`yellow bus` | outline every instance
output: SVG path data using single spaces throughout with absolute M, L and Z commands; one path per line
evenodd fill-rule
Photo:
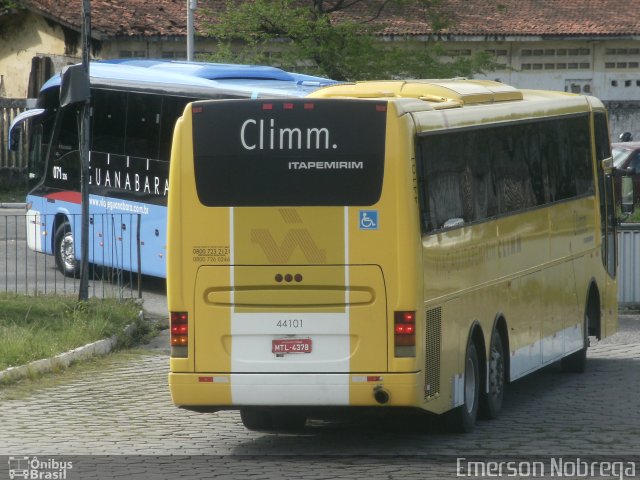
M 308 417 L 323 413 L 323 407 L 406 407 L 441 414 L 453 431 L 471 431 L 478 416 L 491 419 L 500 413 L 505 384 L 557 361 L 565 370 L 582 372 L 590 336 L 601 338 L 617 331 L 615 210 L 607 116 L 602 103 L 593 97 L 545 91 L 521 90 L 496 82 L 455 79 L 447 80 L 357 82 L 323 88 L 302 99 L 200 101 L 188 105 L 174 132 L 168 205 L 168 303 L 171 319 L 170 391 L 176 406 L 195 410 L 238 409 L 248 429 L 278 429 L 303 426 Z

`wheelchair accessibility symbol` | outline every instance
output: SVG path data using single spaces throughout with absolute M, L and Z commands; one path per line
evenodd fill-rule
M 360 210 L 359 215 L 359 228 L 363 230 L 374 230 L 378 229 L 378 212 L 374 210 Z

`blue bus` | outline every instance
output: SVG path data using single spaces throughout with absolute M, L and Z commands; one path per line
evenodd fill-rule
M 90 222 L 89 263 L 160 277 L 166 277 L 166 203 L 169 189 L 168 176 L 173 126 L 188 102 L 205 99 L 301 97 L 322 86 L 335 83 L 328 79 L 287 72 L 274 67 L 175 61 L 126 59 L 91 62 L 90 66 L 91 112 L 89 202 Z M 80 105 L 74 104 L 60 108 L 60 75 L 56 75 L 43 85 L 34 109 L 28 110 L 15 118 L 10 129 L 10 147 L 16 148 L 21 131 L 28 131 L 30 149 L 28 166 L 29 192 L 27 196 L 27 237 L 29 249 L 55 256 L 56 267 L 68 277 L 78 274 L 80 251 L 80 216 L 81 210 L 79 133 Z

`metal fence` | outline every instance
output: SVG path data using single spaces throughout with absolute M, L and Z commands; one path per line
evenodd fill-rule
M 27 105 L 26 99 L 16 99 L 0 98 L 0 171 L 6 170 L 11 171 L 23 171 L 26 169 L 28 152 L 27 135 L 23 135 L 21 139 L 23 143 L 22 147 L 16 152 L 8 151 L 8 136 L 10 124 L 17 115 L 26 109 Z
M 64 275 L 58 267 L 54 255 L 38 252 L 29 247 L 38 242 L 42 245 L 48 242 L 47 250 L 51 252 L 54 246 L 55 229 L 61 220 L 51 216 L 37 218 L 39 225 L 26 225 L 35 221 L 22 214 L 13 214 L 3 215 L 0 211 L 0 292 L 34 295 L 44 294 L 79 295 L 79 272 L 73 269 L 69 275 Z M 90 258 L 109 266 L 89 265 L 89 296 L 101 298 L 142 298 L 141 275 L 137 272 L 140 261 L 139 241 L 136 236 L 124 232 L 135 232 L 139 223 L 139 216 L 132 214 L 108 214 L 100 215 L 92 214 L 90 229 Z M 95 233 L 93 229 L 95 225 L 109 226 L 110 238 L 100 238 L 96 241 L 92 241 Z M 80 228 L 80 215 L 69 219 L 74 231 Z M 79 251 L 79 244 L 74 247 Z
M 640 306 L 640 224 L 624 224 L 620 226 L 618 235 L 619 243 L 619 260 L 618 283 L 618 299 L 620 306 L 631 307 L 636 307 Z

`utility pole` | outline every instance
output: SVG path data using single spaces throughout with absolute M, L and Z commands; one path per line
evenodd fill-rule
M 194 30 L 194 13 L 197 7 L 197 0 L 187 0 L 187 61 L 194 61 L 194 37 L 195 39 Z
M 79 300 L 84 301 L 88 300 L 88 271 L 89 265 L 88 261 L 89 251 L 89 194 L 88 190 L 89 184 L 89 142 L 90 120 L 90 94 L 84 101 L 81 111 L 80 146 L 81 176 L 81 256 L 80 271 Z M 82 29 L 82 64 L 86 74 L 87 81 L 90 81 L 89 69 L 90 57 L 91 27 L 91 15 L 90 0 L 83 0 L 83 10 L 82 14 L 83 18 Z

